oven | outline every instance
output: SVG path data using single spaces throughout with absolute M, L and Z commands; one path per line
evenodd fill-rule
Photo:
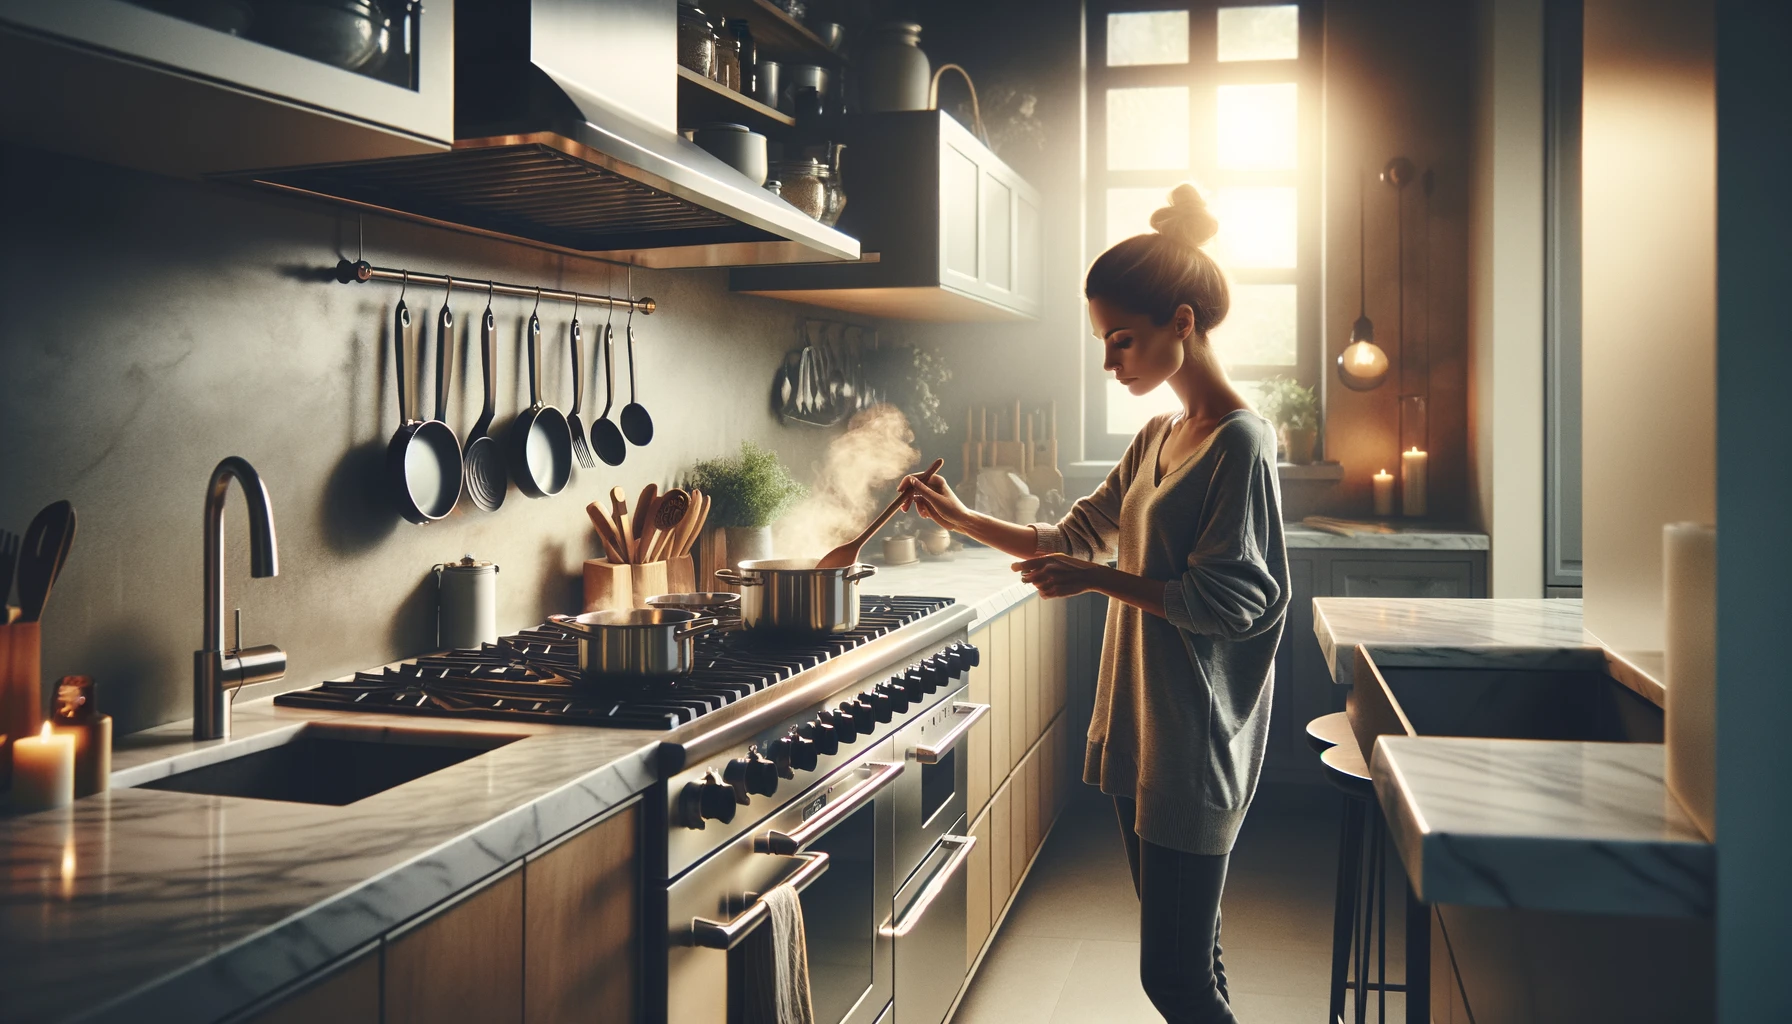
M 668 888 L 668 1021 L 672 1024 L 715 1024 L 739 1021 L 738 1002 L 745 967 L 740 944 L 768 917 L 757 895 L 786 881 L 801 892 L 808 948 L 811 991 L 817 1024 L 876 1024 L 893 998 L 891 912 L 892 903 L 893 785 L 908 773 L 889 738 L 866 751 L 858 763 L 839 770 L 675 880 Z

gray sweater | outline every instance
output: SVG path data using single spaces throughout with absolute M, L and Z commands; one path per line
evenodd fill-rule
M 1060 523 L 1035 525 L 1040 553 L 1061 552 L 1092 561 L 1117 556 L 1118 569 L 1165 582 L 1165 619 L 1115 600 L 1109 605 L 1097 693 L 1088 738 L 1084 780 L 1107 794 L 1137 800 L 1136 831 L 1144 840 L 1177 850 L 1208 855 L 1229 853 L 1256 788 L 1268 733 L 1275 656 L 1290 595 L 1272 427 L 1254 413 L 1242 410 L 1226 416 L 1196 452 L 1157 481 L 1158 452 L 1172 417 L 1157 416 L 1142 429 L 1102 486 L 1074 505 Z

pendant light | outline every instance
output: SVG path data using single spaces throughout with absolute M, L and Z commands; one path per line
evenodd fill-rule
M 1386 380 L 1390 367 L 1388 356 L 1374 341 L 1374 325 L 1366 314 L 1366 243 L 1364 227 L 1364 200 L 1362 179 L 1359 173 L 1359 315 L 1352 327 L 1349 342 L 1337 358 L 1336 366 L 1342 383 L 1351 390 L 1368 391 L 1377 388 Z

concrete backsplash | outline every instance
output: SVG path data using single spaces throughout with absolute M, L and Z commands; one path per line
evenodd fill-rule
M 0 148 L 0 185 L 8 199 L 0 241 L 0 526 L 21 533 L 38 507 L 66 497 L 80 514 L 79 535 L 45 615 L 44 679 L 90 673 L 121 733 L 190 716 L 191 652 L 201 644 L 201 498 L 210 469 L 225 455 L 242 455 L 259 469 L 271 494 L 280 543 L 280 577 L 248 579 L 244 503 L 234 488 L 227 513 L 227 609 L 242 608 L 246 643 L 277 643 L 289 653 L 289 681 L 306 684 L 430 649 L 435 641 L 433 565 L 468 553 L 499 563 L 499 628 L 515 630 L 580 600 L 579 563 L 600 553 L 582 507 L 616 484 L 633 493 L 650 480 L 665 486 L 694 461 L 753 438 L 777 447 L 801 476 L 827 438 L 820 431 L 785 431 L 768 409 L 769 380 L 806 309 L 727 293 L 723 271 L 635 271 L 634 290 L 657 298 L 661 312 L 636 319 L 639 398 L 655 418 L 656 440 L 615 468 L 579 469 L 562 495 L 533 501 L 513 488 L 500 512 L 488 515 L 466 503 L 444 522 L 418 527 L 400 520 L 383 489 L 384 450 L 397 422 L 389 327 L 397 286 L 335 284 L 325 270 L 357 249 L 357 216 L 332 206 L 132 172 L 22 149 Z M 598 291 L 626 288 L 626 270 L 369 216 L 365 224 L 365 255 L 377 264 Z M 497 433 L 527 401 L 526 358 L 519 341 L 532 301 L 499 297 L 493 304 L 501 334 Z M 487 299 L 471 290 L 454 292 L 460 343 L 450 422 L 463 435 L 479 408 L 478 317 Z M 566 336 L 570 306 L 543 302 L 544 384 L 562 411 L 572 403 Z M 409 288 L 415 323 L 433 322 L 443 290 Z M 582 311 L 588 342 L 602 313 Z M 587 391 L 587 419 L 603 404 Z

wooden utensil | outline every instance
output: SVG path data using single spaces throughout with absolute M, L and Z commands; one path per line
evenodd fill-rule
M 615 528 L 609 517 L 597 502 L 590 502 L 587 507 L 587 513 L 610 561 L 619 563 L 627 561 L 615 532 Z
M 66 559 L 76 531 L 76 514 L 68 501 L 58 501 L 42 509 L 31 523 L 25 535 L 19 557 L 17 572 L 22 622 L 37 622 Z
M 899 488 L 899 494 L 861 534 L 827 553 L 817 564 L 816 568 L 845 568 L 857 564 L 860 551 L 865 543 L 894 516 L 907 496 L 907 491 Z M 944 459 L 936 459 L 918 479 L 926 483 L 943 465 Z
M 645 543 L 652 528 L 654 507 L 657 501 L 658 493 L 657 483 L 650 483 L 644 486 L 632 511 L 633 521 L 633 560 L 638 563 L 646 561 Z
M 611 506 L 611 514 L 620 550 L 624 561 L 631 561 L 629 539 L 632 533 L 627 501 L 623 489 L 619 486 L 613 486 L 610 492 Z
M 682 534 L 677 555 L 688 556 L 702 533 L 711 509 L 712 499 L 710 495 L 695 490 L 692 497 L 700 499 L 700 503 L 687 518 L 687 522 Z
M 656 531 L 656 536 L 648 552 L 648 561 L 660 561 L 667 557 L 683 522 L 690 510 L 690 494 L 681 488 L 673 488 L 660 497 L 653 514 L 653 525 Z

